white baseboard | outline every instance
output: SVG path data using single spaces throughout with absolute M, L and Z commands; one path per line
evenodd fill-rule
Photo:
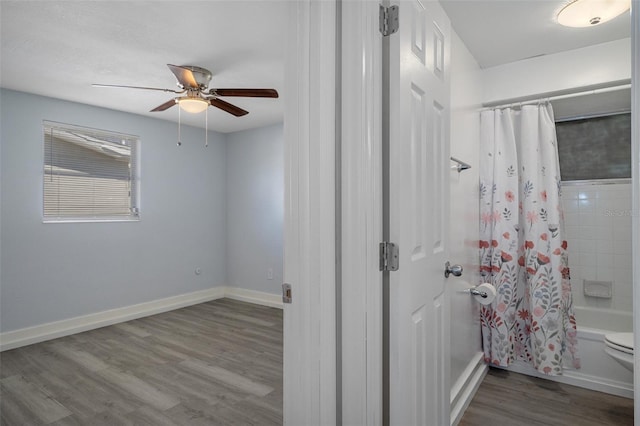
M 237 288 L 220 286 L 208 289 L 124 307 L 34 326 L 7 332 L 0 333 L 0 351 L 8 350 L 85 331 L 152 315 L 225 297 L 257 304 L 279 308 L 283 308 L 280 296 L 256 291 Z
M 261 305 L 271 307 L 283 309 L 282 295 L 273 294 L 257 291 L 234 287 L 225 287 L 225 297 L 232 299 Z
M 488 371 L 488 366 L 484 363 L 483 352 L 478 352 L 471 360 L 458 380 L 452 387 L 451 392 L 451 426 L 458 425 L 464 413 L 471 402 Z

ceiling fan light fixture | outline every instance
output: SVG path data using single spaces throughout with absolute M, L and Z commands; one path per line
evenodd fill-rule
M 588 27 L 598 25 L 611 20 L 630 9 L 631 0 L 575 0 L 560 10 L 557 16 L 558 23 L 564 26 L 571 27 Z
M 206 110 L 210 104 L 207 100 L 199 98 L 185 98 L 178 100 L 179 107 L 186 112 L 191 113 L 200 113 Z

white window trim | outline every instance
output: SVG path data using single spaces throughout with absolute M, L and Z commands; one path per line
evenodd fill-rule
M 140 151 L 141 140 L 139 136 L 125 133 L 82 126 L 48 120 L 43 120 L 42 124 L 43 129 L 48 126 L 66 130 L 76 130 L 82 132 L 103 133 L 113 137 L 135 140 L 134 148 L 135 152 L 133 159 L 135 165 L 132 179 L 135 183 L 131 189 L 131 197 L 136 201 L 134 209 L 135 213 L 128 216 L 76 216 L 72 217 L 54 216 L 45 216 L 44 199 L 45 199 L 44 176 L 44 170 L 43 168 L 42 190 L 40 200 L 41 222 L 47 224 L 91 223 L 135 222 L 139 222 L 141 218 L 140 167 Z M 42 156 L 40 164 L 45 165 L 45 160 L 44 139 L 43 144 Z

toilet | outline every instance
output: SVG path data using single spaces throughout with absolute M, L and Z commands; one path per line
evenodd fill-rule
M 634 363 L 634 349 L 633 332 L 623 332 L 621 333 L 616 333 L 606 334 L 604 339 L 605 347 L 605 352 L 630 371 L 633 371 Z

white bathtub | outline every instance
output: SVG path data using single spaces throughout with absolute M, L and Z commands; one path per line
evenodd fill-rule
M 507 368 L 512 371 L 539 377 L 625 397 L 633 398 L 633 373 L 626 369 L 604 352 L 604 335 L 613 332 L 625 332 L 632 331 L 633 318 L 631 313 L 603 309 L 580 307 L 574 307 L 575 314 L 578 327 L 578 348 L 581 365 L 581 369 L 565 368 L 563 376 L 546 376 L 537 372 L 529 365 L 519 362 Z
M 633 330 L 633 317 L 631 312 L 624 312 L 607 309 L 591 308 L 578 306 L 574 306 L 574 311 L 579 328 L 611 331 L 622 332 L 629 332 Z

